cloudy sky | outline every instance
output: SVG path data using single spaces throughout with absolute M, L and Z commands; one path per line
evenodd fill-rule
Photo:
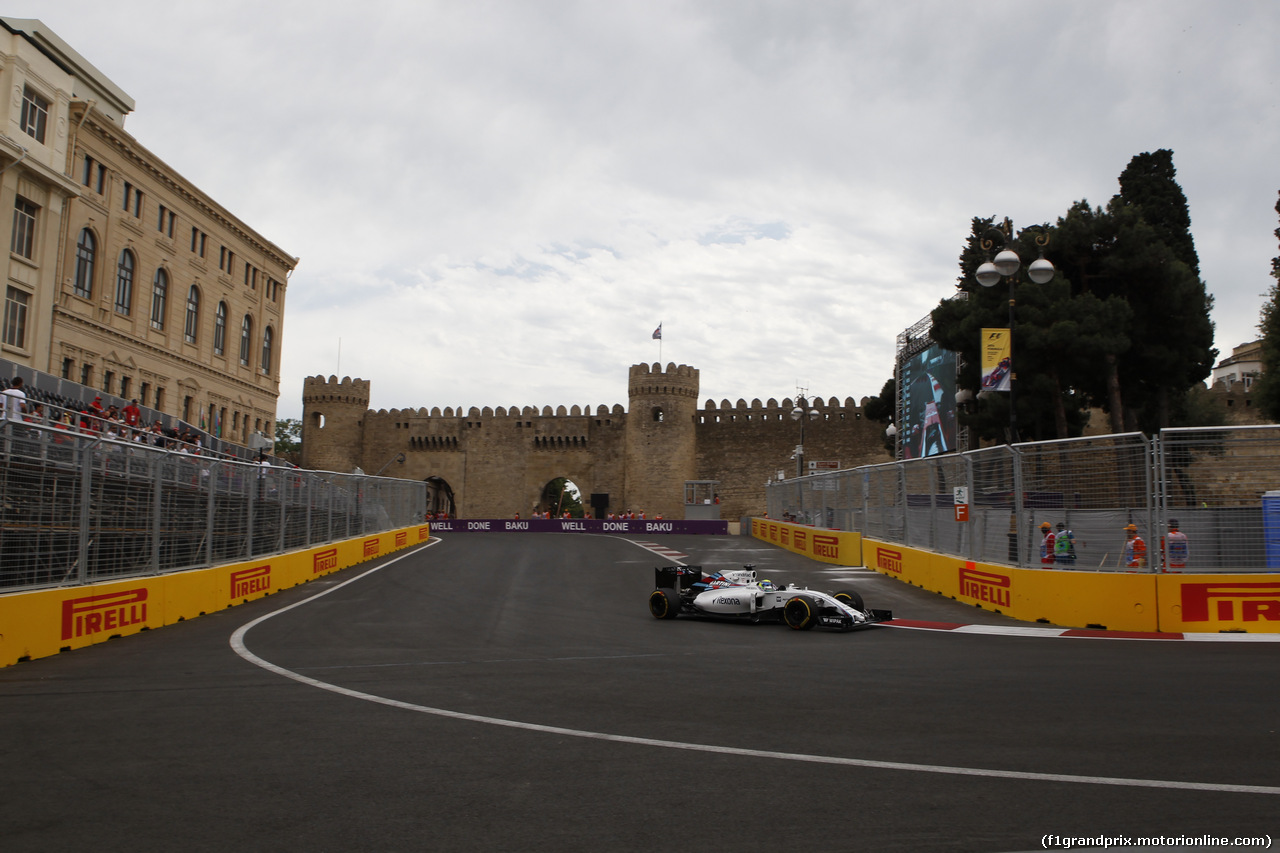
M 1280 5 L 1273 0 L 1072 0 L 1068 2 L 828 2 L 824 0 L 497 0 L 373 0 L 359 4 L 226 0 L 44 0 L 11 4 L 6 15 L 40 18 L 137 101 L 126 127 L 147 147 L 300 261 L 288 287 L 279 417 L 300 417 L 303 377 L 338 373 L 371 380 L 373 408 L 626 404 L 627 366 L 660 360 L 699 367 L 703 399 L 791 397 L 799 384 L 822 396 L 869 397 L 892 375 L 895 336 L 954 291 L 958 259 L 973 216 L 1010 216 L 1018 226 L 1057 219 L 1077 199 L 1103 206 L 1118 189 L 1117 177 L 1134 154 L 1169 147 L 1187 198 L 1221 353 L 1254 338 L 1276 240 L 1280 159 Z

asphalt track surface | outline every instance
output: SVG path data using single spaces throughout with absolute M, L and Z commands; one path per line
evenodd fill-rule
M 966 635 L 876 627 L 848 634 L 690 620 L 654 621 L 645 607 L 658 557 L 619 537 L 557 534 L 460 535 L 197 620 L 0 670 L 0 766 L 5 770 L 0 850 L 597 851 L 663 850 L 1002 851 L 1040 849 L 1043 836 L 1280 836 L 1280 645 Z M 744 537 L 655 537 L 708 569 L 755 563 L 764 577 L 827 589 L 854 588 L 873 606 L 909 619 L 1017 624 L 872 573 L 837 570 Z

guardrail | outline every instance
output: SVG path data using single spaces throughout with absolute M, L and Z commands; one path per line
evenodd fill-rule
M 330 473 L 248 463 L 181 444 L 175 449 L 113 438 L 96 431 L 25 421 L 0 421 L 0 591 L 93 583 L 125 577 L 165 573 L 259 557 L 411 525 L 423 520 L 426 501 L 425 484 L 412 481 Z

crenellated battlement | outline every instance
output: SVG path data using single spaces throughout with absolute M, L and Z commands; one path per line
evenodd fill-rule
M 562 476 L 574 482 L 584 496 L 603 497 L 612 511 L 635 510 L 679 518 L 685 511 L 683 485 L 688 480 L 714 481 L 725 518 L 763 511 L 763 483 L 781 470 L 791 472 L 802 427 L 790 418 L 797 399 L 699 400 L 700 370 L 688 365 L 635 364 L 629 368 L 627 405 L 446 406 L 369 409 L 371 382 L 357 378 L 312 376 L 304 379 L 303 466 L 343 472 L 360 469 L 429 482 L 428 510 L 497 517 L 539 508 L 547 483 Z M 863 416 L 868 399 L 804 396 L 804 408 L 819 412 L 804 421 L 805 459 L 828 468 L 884 460 L 883 426 Z
M 546 405 L 540 409 L 532 406 L 516 407 L 471 407 L 467 409 L 450 407 L 415 408 L 370 410 L 370 416 L 402 421 L 443 420 L 510 420 L 544 418 L 620 417 L 626 414 L 625 408 L 619 404 L 610 406 L 602 404 L 596 406 L 593 414 L 590 406 L 575 405 L 568 407 L 561 405 L 554 408 Z
M 790 398 L 785 398 L 781 401 L 771 398 L 764 404 L 757 397 L 749 404 L 741 398 L 733 405 L 727 398 L 718 403 L 711 399 L 706 400 L 704 406 L 696 414 L 696 423 L 701 424 L 771 424 L 789 427 L 793 422 L 791 414 L 797 403 Z M 807 423 L 858 421 L 863 419 L 863 409 L 868 400 L 864 397 L 859 405 L 850 396 L 842 402 L 834 396 L 826 400 L 816 397 L 806 399 L 804 408 L 818 411 L 817 418 L 806 419 Z
M 762 404 L 758 398 L 753 399 L 749 405 L 740 397 L 736 404 L 731 404 L 727 398 L 718 403 L 711 399 L 706 399 L 703 409 L 709 411 L 716 410 L 745 409 L 770 411 L 777 410 L 789 413 L 795 406 L 795 402 L 790 398 L 783 398 L 780 404 L 774 397 Z M 825 400 L 819 397 L 811 397 L 807 402 L 808 407 L 817 409 L 821 412 L 828 410 L 860 410 L 866 405 L 868 398 L 862 398 L 861 402 L 856 402 L 850 397 L 846 397 L 842 403 L 836 396 Z
M 370 381 L 344 376 L 340 382 L 334 374 L 325 379 L 322 375 L 304 378 L 303 399 L 304 403 L 331 403 L 360 404 L 367 408 L 370 400 Z
M 696 401 L 699 389 L 700 375 L 699 370 L 690 366 L 668 363 L 665 372 L 658 363 L 634 365 L 630 367 L 628 386 L 629 397 L 634 398 L 640 396 L 668 396 L 691 397 Z

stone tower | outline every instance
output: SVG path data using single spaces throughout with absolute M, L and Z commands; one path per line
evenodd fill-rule
M 302 468 L 349 473 L 362 463 L 364 419 L 370 403 L 370 381 L 345 377 L 340 382 L 332 375 L 326 380 L 321 376 L 305 377 L 303 396 Z
M 644 511 L 650 519 L 659 514 L 667 518 L 684 518 L 684 481 L 695 479 L 697 458 L 695 425 L 699 387 L 699 370 L 686 365 L 668 364 L 665 373 L 658 363 L 634 365 L 630 368 L 628 388 L 629 401 L 625 444 L 626 466 L 626 491 L 622 510 Z

